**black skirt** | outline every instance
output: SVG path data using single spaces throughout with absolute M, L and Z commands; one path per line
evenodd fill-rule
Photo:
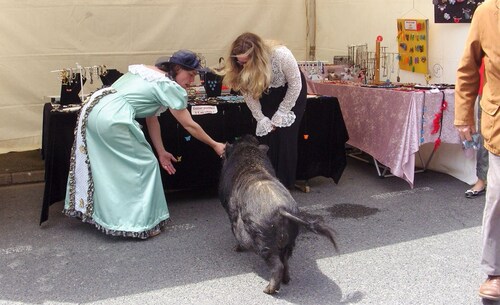
M 298 147 L 298 136 L 300 124 L 306 107 L 307 97 L 307 87 L 304 75 L 301 72 L 302 87 L 301 91 L 292 110 L 296 116 L 295 122 L 290 127 L 277 128 L 265 136 L 259 138 L 260 143 L 269 146 L 268 154 L 275 171 L 278 178 L 288 189 L 294 186 L 296 178 Z M 263 94 L 260 100 L 262 111 L 265 116 L 271 119 L 276 112 L 286 93 L 288 86 L 274 88 L 270 88 L 267 93 Z

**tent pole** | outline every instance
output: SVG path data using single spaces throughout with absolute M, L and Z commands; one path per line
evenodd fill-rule
M 305 0 L 306 10 L 306 23 L 307 27 L 306 34 L 306 60 L 312 61 L 316 60 L 316 0 Z

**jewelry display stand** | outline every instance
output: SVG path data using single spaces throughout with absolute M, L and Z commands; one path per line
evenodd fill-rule
M 50 71 L 53 72 L 58 73 L 61 81 L 61 86 L 60 97 L 58 102 L 53 103 L 61 106 L 76 105 L 81 104 L 86 96 L 85 96 L 83 88 L 88 78 L 90 84 L 93 84 L 94 78 L 98 76 L 102 83 L 103 87 L 108 87 L 124 74 L 114 69 L 107 69 L 105 65 L 82 67 L 77 62 L 77 68 L 66 68 Z
M 75 73 L 73 78 L 69 79 L 62 79 L 61 84 L 60 98 L 59 105 L 66 105 L 81 104 L 82 101 L 79 95 L 83 84 L 84 85 L 86 81 L 84 77 L 81 81 L 81 73 Z

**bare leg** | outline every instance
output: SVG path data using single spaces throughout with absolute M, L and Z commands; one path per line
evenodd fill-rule
M 485 187 L 485 181 L 481 179 L 478 179 L 478 180 L 471 189 L 474 190 L 479 191 L 484 189 Z

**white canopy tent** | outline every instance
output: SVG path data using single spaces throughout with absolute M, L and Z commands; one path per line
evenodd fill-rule
M 283 41 L 292 51 L 298 60 L 309 60 L 313 59 L 331 61 L 334 55 L 347 55 L 348 45 L 368 43 L 369 49 L 373 50 L 376 36 L 383 35 L 383 43 L 390 52 L 397 52 L 396 18 L 412 18 L 429 19 L 429 68 L 440 67 L 440 73 L 433 76 L 433 83 L 454 83 L 456 67 L 462 52 L 468 28 L 468 24 L 434 24 L 433 19 L 433 6 L 431 0 L 213 0 L 64 0 L 0 0 L 0 29 L 2 40 L 0 48 L 0 153 L 35 149 L 41 147 L 42 110 L 45 96 L 59 95 L 60 85 L 58 74 L 50 71 L 66 68 L 76 68 L 77 63 L 83 66 L 103 65 L 124 72 L 129 64 L 140 63 L 153 63 L 157 57 L 170 54 L 179 49 L 186 48 L 203 54 L 209 66 L 217 65 L 219 57 L 225 56 L 228 46 L 236 36 L 245 31 L 252 31 L 263 37 Z M 401 72 L 402 82 L 424 83 L 424 75 Z M 95 81 L 93 86 L 87 82 L 83 92 L 91 92 L 101 83 Z

